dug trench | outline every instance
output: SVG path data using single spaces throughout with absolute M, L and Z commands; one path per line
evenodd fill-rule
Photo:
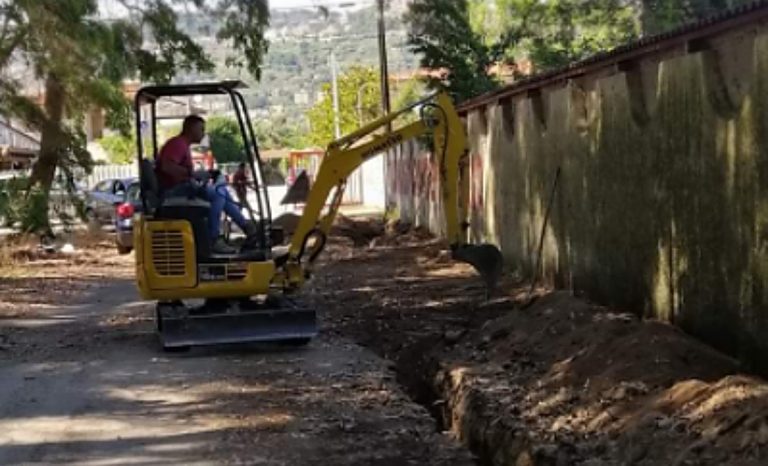
M 399 379 L 413 399 L 429 408 L 439 430 L 447 430 L 472 450 L 482 465 L 603 465 L 768 464 L 768 382 L 743 371 L 738 362 L 691 338 L 675 328 L 659 322 L 644 321 L 627 312 L 602 307 L 562 292 L 545 292 L 526 310 L 518 306 L 528 287 L 506 276 L 501 294 L 486 304 L 482 283 L 469 266 L 452 262 L 442 243 L 423 232 L 397 228 L 389 229 L 370 220 L 356 226 L 347 221 L 332 239 L 308 295 L 321 312 L 323 331 L 351 338 L 395 363 Z

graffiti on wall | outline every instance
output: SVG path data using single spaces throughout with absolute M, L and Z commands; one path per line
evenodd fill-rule
M 386 162 L 388 176 L 386 181 L 388 193 L 394 199 L 416 203 L 434 203 L 439 202 L 440 192 L 439 168 L 434 157 L 431 153 L 409 145 L 405 145 L 387 157 Z M 485 203 L 483 185 L 483 158 L 478 152 L 469 156 L 469 168 L 468 172 L 470 188 L 468 201 L 470 210 L 478 214 L 482 211 Z
M 469 206 L 471 211 L 478 212 L 482 210 L 484 203 L 483 178 L 483 160 L 480 153 L 472 153 L 470 156 L 470 193 Z
M 423 200 L 433 202 L 438 200 L 438 181 L 439 176 L 438 169 L 432 158 L 430 153 L 422 151 L 411 151 L 409 147 L 387 157 L 387 172 L 393 175 L 388 177 L 387 184 L 388 191 L 396 198 Z

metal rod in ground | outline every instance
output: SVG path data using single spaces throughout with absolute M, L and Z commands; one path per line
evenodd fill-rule
M 561 169 L 558 165 L 555 175 L 550 194 L 550 196 L 543 221 L 539 239 L 538 249 L 530 287 L 523 308 L 530 304 L 533 291 L 538 280 L 538 277 L 541 265 L 541 260 L 543 249 L 544 238 L 549 218 L 555 195 Z

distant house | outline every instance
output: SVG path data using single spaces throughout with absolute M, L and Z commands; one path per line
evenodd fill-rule
M 294 103 L 297 105 L 308 105 L 309 103 L 309 94 L 305 91 L 301 91 L 294 94 Z
M 7 119 L 0 119 L 0 170 L 21 169 L 27 169 L 32 165 L 38 154 L 40 145 L 38 136 L 29 133 L 20 129 L 20 127 Z
M 22 129 L 22 124 L 0 116 L 0 170 L 29 168 L 37 158 L 40 146 L 39 135 Z M 181 119 L 191 113 L 203 115 L 208 111 L 192 99 L 180 98 L 167 98 L 158 102 L 157 114 L 160 126 L 171 126 L 178 125 Z M 85 120 L 85 131 L 88 144 L 88 149 L 95 161 L 107 161 L 107 155 L 96 141 L 109 133 L 106 123 L 105 111 L 100 108 L 94 108 L 87 112 Z M 29 86 L 26 91 L 26 95 L 39 105 L 43 105 L 45 101 L 45 92 L 41 86 Z M 126 98 L 132 101 L 141 84 L 134 82 L 126 82 L 123 86 L 123 92 Z

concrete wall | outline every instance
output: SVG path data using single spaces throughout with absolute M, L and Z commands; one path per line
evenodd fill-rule
M 761 370 L 768 370 L 768 35 L 762 25 L 753 24 L 707 40 L 586 75 L 474 109 L 467 114 L 472 179 L 471 232 L 474 240 L 490 240 L 501 247 L 511 270 L 530 276 L 544 213 L 557 168 L 562 170 L 544 243 L 544 277 L 558 287 L 578 290 L 594 300 L 672 322 L 706 341 L 755 363 Z M 389 199 L 400 205 L 402 216 L 440 231 L 442 227 L 436 208 L 435 172 L 428 170 L 430 155 L 409 144 L 388 160 Z

